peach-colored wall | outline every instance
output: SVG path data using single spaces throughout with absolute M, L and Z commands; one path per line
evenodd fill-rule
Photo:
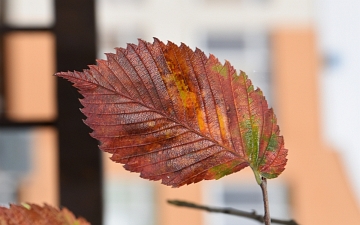
M 55 79 L 52 75 L 55 71 L 55 37 L 49 32 L 12 32 L 4 36 L 5 53 L 6 95 L 6 117 L 16 121 L 44 121 L 56 119 L 56 100 L 55 95 L 56 91 L 55 84 Z
M 19 191 L 19 202 L 26 202 L 40 204 L 46 203 L 57 207 L 59 203 L 58 200 L 58 175 L 57 142 L 57 133 L 55 129 L 46 127 L 39 127 L 32 130 L 32 136 L 33 138 L 31 146 L 31 169 L 25 178 L 22 180 Z
M 202 199 L 201 198 L 201 189 L 201 183 L 196 184 L 191 184 L 191 185 L 178 188 L 172 188 L 167 186 L 161 185 L 157 185 L 157 197 L 158 207 L 157 209 L 158 225 L 165 225 L 170 224 L 174 225 L 193 224 L 203 224 L 203 215 L 201 211 L 182 207 L 173 206 L 167 203 L 167 200 L 181 200 L 198 203 L 201 203 Z
M 348 224 L 358 224 L 360 220 L 360 213 L 340 161 L 339 155 L 327 147 L 323 142 L 320 130 L 319 91 L 319 71 L 320 61 L 316 46 L 315 34 L 311 28 L 301 28 L 297 29 L 288 28 L 275 30 L 272 41 L 274 83 L 273 90 L 276 99 L 275 110 L 278 116 L 281 132 L 285 139 L 285 145 L 289 150 L 288 163 L 284 175 L 291 185 L 292 202 L 296 220 L 301 224 L 325 224 L 329 225 Z

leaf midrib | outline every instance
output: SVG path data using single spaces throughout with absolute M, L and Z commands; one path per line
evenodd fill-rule
M 96 85 L 96 86 L 104 89 L 111 92 L 115 95 L 119 95 L 140 105 L 148 109 L 151 109 L 148 111 L 152 112 L 151 111 L 160 115 L 166 119 L 167 119 L 179 125 L 192 132 L 217 145 L 221 147 L 226 151 L 230 152 L 240 158 L 242 158 L 236 151 L 231 148 L 229 148 L 226 146 L 211 138 L 210 138 L 203 134 L 199 132 L 178 120 L 174 118 L 170 117 L 166 114 L 159 110 L 144 104 L 144 103 L 140 102 L 135 99 L 117 91 L 118 90 L 113 90 L 103 86 L 97 83 L 94 83 L 90 81 L 86 80 L 88 83 Z M 71 76 L 71 78 L 74 78 L 83 82 L 84 82 L 84 79 L 82 79 L 75 77 Z M 104 80 L 108 83 L 110 82 L 103 76 L 102 76 Z M 97 79 L 93 77 L 95 81 Z M 65 75 L 68 76 L 70 75 Z M 103 114 L 98 114 L 101 115 Z

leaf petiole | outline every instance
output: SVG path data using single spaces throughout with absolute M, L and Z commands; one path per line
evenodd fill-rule
M 262 191 L 264 206 L 264 219 L 265 225 L 271 225 L 271 220 L 269 206 L 268 198 L 267 187 L 267 182 L 266 178 L 262 178 L 262 181 L 260 185 Z
M 262 177 L 258 171 L 253 170 L 255 178 L 258 184 L 261 185 L 262 181 L 263 183 Z

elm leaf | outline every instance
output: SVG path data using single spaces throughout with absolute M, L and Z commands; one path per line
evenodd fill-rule
M 263 178 L 275 178 L 283 171 L 287 161 L 287 151 L 284 147 L 283 137 L 279 133 L 279 129 L 275 115 L 269 107 L 260 89 L 255 89 L 245 73 L 241 70 L 238 74 L 227 60 L 223 65 L 214 55 L 206 56 L 199 48 L 194 51 L 184 44 L 178 46 L 171 42 L 165 44 L 156 38 L 152 44 L 139 39 L 138 45 L 128 43 L 127 48 L 116 48 L 116 53 L 107 53 L 107 60 L 97 60 L 97 65 L 93 65 L 81 72 L 60 72 L 55 74 L 72 82 L 84 98 L 80 100 L 84 107 L 82 111 L 87 117 L 85 123 L 93 129 L 92 136 L 100 141 L 100 149 L 112 154 L 112 161 L 124 164 L 125 169 L 140 173 L 141 177 L 151 180 L 162 180 L 163 184 L 175 187 L 198 182 L 202 180 L 218 179 L 224 176 L 238 171 L 250 165 L 258 183 L 261 184 Z
M 35 204 L 24 203 L 21 205 L 17 205 L 11 204 L 9 208 L 4 207 L 0 207 L 0 225 L 10 225 L 14 224 L 21 225 L 89 225 L 91 224 L 82 218 L 76 218 L 68 209 L 64 208 L 60 210 L 46 204 L 42 207 Z

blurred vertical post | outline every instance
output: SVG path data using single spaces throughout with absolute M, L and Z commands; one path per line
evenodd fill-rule
M 77 94 L 76 90 L 72 88 L 70 83 L 62 79 L 58 79 L 57 87 L 58 89 L 58 111 L 59 151 L 60 181 L 60 204 L 67 207 L 77 215 L 85 217 L 92 224 L 102 224 L 102 176 L 100 151 L 98 149 L 96 141 L 87 134 L 92 131 L 84 125 L 82 121 L 84 118 L 79 110 L 81 106 L 78 100 L 81 96 Z M 95 0 L 55 0 L 56 16 L 55 32 L 56 36 L 57 60 L 57 71 L 82 70 L 90 64 L 94 64 L 96 55 L 95 20 Z

